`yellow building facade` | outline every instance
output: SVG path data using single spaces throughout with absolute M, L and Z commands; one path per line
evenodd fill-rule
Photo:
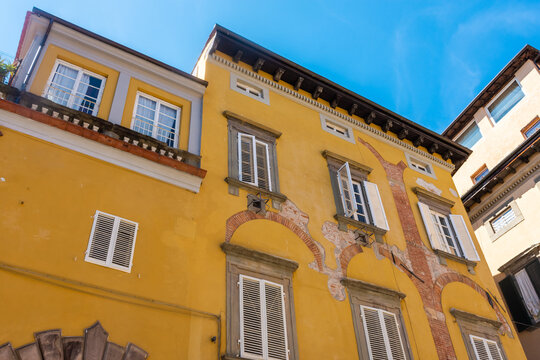
M 0 187 L 1 195 L 0 287 L 2 292 L 0 346 L 0 359 L 133 359 L 522 359 L 526 358 L 482 254 L 452 180 L 453 165 L 467 158 L 468 150 L 221 27 L 215 27 L 191 76 L 36 9 L 28 13 L 18 52 L 20 68 L 0 101 Z

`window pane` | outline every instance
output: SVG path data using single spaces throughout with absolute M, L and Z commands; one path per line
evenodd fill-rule
M 511 221 L 515 219 L 515 214 L 512 208 L 510 206 L 509 208 L 505 210 L 502 214 L 498 215 L 491 223 L 494 232 L 496 233 L 501 230 L 508 225 Z
M 139 95 L 137 108 L 134 122 L 133 129 L 134 130 L 143 134 L 151 136 L 153 135 L 153 127 L 155 116 L 157 103 L 154 101 Z
M 524 93 L 522 92 L 521 88 L 516 81 L 514 81 L 488 108 L 491 115 L 495 122 L 497 122 L 501 119 L 524 97 Z
M 175 135 L 176 131 L 176 126 L 177 110 L 166 106 L 161 104 L 160 106 L 159 121 L 157 132 L 157 139 L 161 141 L 165 142 L 170 146 L 174 146 Z
M 59 104 L 66 106 L 73 90 L 78 73 L 78 71 L 61 64 L 58 64 L 57 68 L 47 92 L 45 97 Z
M 540 129 L 540 121 L 537 121 L 535 124 L 524 133 L 525 137 L 528 138 L 533 135 L 536 131 Z
M 102 84 L 102 80 L 87 74 L 83 74 L 76 93 L 75 94 L 75 98 L 73 108 L 86 113 L 92 114 L 94 108 L 97 102 L 98 97 L 100 89 Z
M 477 141 L 481 139 L 482 136 L 478 127 L 476 123 L 472 122 L 474 123 L 461 135 L 460 134 L 459 138 L 455 141 L 462 145 L 466 147 L 470 148 L 475 145 Z
M 354 181 L 352 182 L 353 188 L 353 192 L 355 197 L 357 208 L 354 217 L 357 220 L 365 223 L 369 223 L 366 210 L 364 198 L 362 191 L 362 187 L 360 183 Z
M 483 170 L 478 174 L 474 177 L 474 183 L 476 183 L 480 181 L 483 178 L 489 173 L 489 170 L 486 168 Z

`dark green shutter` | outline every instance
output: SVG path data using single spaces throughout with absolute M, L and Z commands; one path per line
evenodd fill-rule
M 523 303 L 514 280 L 512 276 L 508 276 L 499 282 L 499 286 L 504 297 L 507 305 L 509 309 L 518 331 L 521 331 L 527 328 L 531 323 L 528 313 Z

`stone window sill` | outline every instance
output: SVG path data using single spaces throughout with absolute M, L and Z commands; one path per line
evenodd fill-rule
M 439 258 L 439 262 L 443 265 L 447 265 L 447 263 L 446 259 L 450 259 L 454 261 L 462 263 L 466 265 L 469 272 L 470 273 L 474 275 L 475 273 L 474 268 L 476 267 L 477 263 L 477 262 L 458 256 L 455 255 L 444 251 L 435 249 L 434 251 L 435 253 Z
M 367 234 L 374 234 L 376 241 L 382 243 L 382 236 L 388 231 L 373 225 L 369 224 L 341 215 L 336 214 L 334 217 L 338 222 L 338 229 L 342 231 L 347 231 L 349 225 L 358 229 Z
M 287 200 L 287 196 L 281 193 L 267 190 L 246 183 L 234 178 L 228 177 L 224 179 L 229 185 L 229 193 L 236 196 L 240 195 L 238 189 L 241 188 L 255 194 L 259 193 L 261 196 L 266 197 L 272 199 L 272 201 L 274 208 L 278 208 L 280 204 Z

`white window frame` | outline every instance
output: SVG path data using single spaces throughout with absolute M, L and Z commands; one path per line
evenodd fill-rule
M 471 149 L 480 141 L 481 141 L 484 136 L 481 131 L 479 126 L 477 122 L 474 119 L 468 123 L 461 131 L 459 131 L 457 135 L 456 134 L 452 140 L 453 141 L 459 144 L 458 141 L 457 141 L 465 132 L 469 130 L 469 128 L 475 125 L 476 125 L 479 131 L 481 136 L 479 140 L 473 145 L 472 145 Z M 465 145 L 461 145 L 461 144 L 459 145 L 463 146 Z
M 408 165 L 409 168 L 417 172 L 421 173 L 430 177 L 436 179 L 436 176 L 434 170 L 433 165 L 431 164 L 427 161 L 418 159 L 417 157 L 414 157 L 408 153 L 405 153 Z M 428 170 L 425 170 L 418 166 L 419 165 L 424 167 Z
M 94 219 L 90 236 L 86 252 L 85 253 L 85 261 L 91 263 L 114 269 L 130 273 L 132 267 L 138 229 L 138 223 L 133 221 L 110 214 L 97 210 L 93 218 Z M 98 216 L 100 214 L 114 218 L 114 224 L 109 244 L 107 259 L 106 261 L 102 261 L 90 257 L 90 253 Z M 120 221 L 130 223 L 135 225 L 135 229 L 133 237 L 133 241 L 130 260 L 129 267 L 125 267 L 114 264 L 112 261 L 118 233 L 118 229 Z
M 469 336 L 472 346 L 473 350 L 477 360 L 482 360 L 479 355 L 477 351 L 477 349 L 474 342 L 474 339 L 478 339 L 478 340 L 482 341 L 483 344 L 487 354 L 488 354 L 489 360 L 499 360 L 494 358 L 493 358 L 490 351 L 487 345 L 489 343 L 491 343 L 495 345 L 497 349 L 499 356 L 500 359 L 505 359 L 497 342 L 492 340 L 470 334 Z
M 177 106 L 150 95 L 141 91 L 137 91 L 134 108 L 132 113 L 131 130 L 138 131 L 134 129 L 137 112 L 137 110 L 139 103 L 139 99 L 141 96 L 148 99 L 156 102 L 157 106 L 155 112 L 155 117 L 153 120 L 153 129 L 151 137 L 157 140 L 157 132 L 158 126 L 157 126 L 160 108 L 162 105 L 176 110 L 175 132 L 174 143 L 172 147 L 178 148 L 179 144 L 179 137 L 180 121 L 182 109 Z
M 509 204 L 499 209 L 490 216 L 485 220 L 484 225 L 490 237 L 490 241 L 495 241 L 501 237 L 520 223 L 524 221 L 524 217 L 516 201 L 513 200 L 508 203 Z M 506 211 L 510 207 L 514 213 L 515 217 L 508 223 L 503 227 L 496 232 L 495 231 L 492 225 L 492 222 Z
M 437 235 L 440 241 L 444 242 L 444 244 L 448 252 L 456 256 L 465 257 L 461 244 L 455 233 L 455 229 L 453 228 L 453 224 L 449 216 L 443 214 L 435 210 L 430 208 L 430 214 L 437 220 L 433 222 L 437 228 Z M 451 239 L 454 245 L 453 247 L 454 251 L 452 251 L 451 247 L 445 234 L 444 235 L 443 225 L 440 219 L 441 217 L 445 219 L 447 228 L 450 233 Z
M 98 112 L 106 82 L 106 78 L 81 67 L 59 59 L 56 59 L 55 63 L 47 81 L 47 84 L 44 89 L 42 96 L 46 97 L 59 64 L 70 68 L 74 70 L 78 71 L 77 77 L 73 88 L 69 98 L 68 102 L 65 106 L 69 108 L 73 109 L 74 100 L 76 99 L 75 93 L 80 83 L 83 74 L 85 73 L 90 76 L 98 78 L 102 81 L 101 85 L 95 105 L 91 115 L 96 116 Z
M 488 117 L 492 124 L 492 126 L 496 126 L 497 122 L 492 116 L 489 110 L 489 108 L 504 92 L 507 88 L 511 86 L 511 84 L 515 81 L 523 93 L 523 98 L 518 101 L 500 120 L 499 118 L 499 122 L 503 120 L 503 118 L 509 115 L 527 95 L 522 86 L 519 80 L 515 77 L 510 81 L 493 97 L 489 103 L 484 106 L 484 108 L 488 116 Z
M 257 359 L 268 360 L 273 359 L 268 357 L 268 344 L 267 321 L 265 291 L 265 284 L 269 284 L 280 288 L 282 297 L 283 328 L 286 353 L 286 359 L 289 359 L 289 353 L 287 331 L 287 322 L 285 308 L 285 294 L 283 289 L 283 285 L 263 279 L 261 279 L 241 274 L 240 273 L 238 282 L 239 292 L 239 296 L 240 330 L 240 355 L 245 358 L 252 359 Z M 261 315 L 261 328 L 263 357 L 252 355 L 254 354 L 245 353 L 244 346 L 244 330 L 243 307 L 243 279 L 248 279 L 259 283 L 259 292 Z
M 238 75 L 238 74 L 231 72 L 230 75 L 230 85 L 231 89 L 239 93 L 247 96 L 251 98 L 259 101 L 265 104 L 270 105 L 269 96 L 269 92 L 268 88 L 260 85 L 252 80 L 249 80 Z M 255 95 L 248 91 L 241 89 L 237 86 L 238 82 L 242 82 L 244 85 L 259 91 L 260 96 Z
M 368 309 L 376 311 L 379 318 L 379 324 L 381 325 L 381 329 L 384 341 L 385 347 L 386 352 L 390 360 L 393 359 L 391 346 L 385 321 L 384 322 L 383 314 L 388 314 L 392 316 L 396 324 L 402 352 L 404 358 L 407 358 L 407 353 L 404 345 L 404 341 L 400 325 L 398 321 L 395 313 L 391 312 L 385 310 L 363 305 L 360 305 L 361 315 L 362 319 L 362 323 L 364 327 L 364 333 L 366 338 L 366 342 L 370 359 L 373 359 L 372 349 L 371 348 L 368 328 L 365 315 L 365 309 Z
M 324 114 L 320 114 L 321 127 L 325 131 L 331 134 L 355 144 L 355 141 L 352 127 L 349 126 Z M 335 127 L 343 128 L 346 132 L 346 134 L 342 134 L 339 132 L 328 127 L 328 123 Z
M 268 176 L 268 183 L 269 191 L 273 191 L 272 185 L 272 176 L 270 170 L 270 159 L 269 148 L 268 143 L 257 139 L 255 136 L 249 134 L 238 132 L 238 177 L 240 181 L 259 187 L 258 180 L 257 158 L 256 153 L 256 144 L 264 145 L 266 153 L 267 164 L 266 164 Z M 241 138 L 243 137 L 247 137 L 252 139 L 252 148 L 253 170 L 253 178 L 254 182 L 249 182 L 241 179 L 242 175 L 242 169 Z

